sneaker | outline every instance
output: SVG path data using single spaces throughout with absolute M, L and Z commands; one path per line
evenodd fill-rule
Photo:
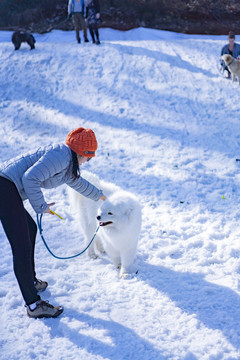
M 96 43 L 97 46 L 98 44 L 99 46 L 100 42 L 97 38 Z
M 86 38 L 84 41 L 86 42 L 84 43 L 88 43 L 90 41 Z
M 63 311 L 63 307 L 61 306 L 59 306 L 55 307 L 47 302 L 48 301 L 38 300 L 40 301 L 36 302 L 36 308 L 33 310 L 31 310 L 29 306 L 26 306 L 27 310 L 27 315 L 31 318 L 55 318 L 59 316 Z
M 46 290 L 46 289 L 48 285 L 49 284 L 45 281 L 41 281 L 43 280 L 36 279 L 36 281 L 34 283 L 35 287 L 38 292 L 42 292 L 42 291 Z

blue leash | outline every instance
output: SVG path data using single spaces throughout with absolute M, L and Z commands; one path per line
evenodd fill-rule
M 37 214 L 37 223 L 40 234 L 40 235 L 45 246 L 49 252 L 52 256 L 58 259 L 69 259 L 77 257 L 83 254 L 89 247 L 93 241 L 99 229 L 99 225 L 97 228 L 93 236 L 93 237 L 90 242 L 84 250 L 77 254 L 72 256 L 66 257 L 59 257 L 54 254 L 50 249 L 47 244 L 43 236 L 42 231 L 43 233 L 42 224 L 42 220 L 43 214 L 40 215 L 40 220 L 39 218 L 39 214 Z

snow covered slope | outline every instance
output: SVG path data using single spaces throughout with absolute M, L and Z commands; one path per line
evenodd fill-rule
M 75 127 L 90 127 L 95 131 L 99 144 L 96 158 L 83 166 L 87 170 L 136 194 L 143 205 L 143 227 L 139 243 L 138 258 L 139 274 L 131 280 L 119 279 L 117 271 L 106 256 L 91 260 L 85 255 L 73 260 L 56 260 L 49 254 L 38 235 L 36 250 L 36 265 L 38 277 L 49 282 L 49 287 L 42 298 L 64 306 L 65 312 L 58 319 L 32 320 L 28 318 L 13 272 L 10 247 L 1 227 L 0 232 L 1 253 L 0 266 L 0 359 L 104 360 L 201 360 L 240 359 L 240 288 L 239 197 L 240 163 L 235 160 L 240 157 L 239 97 L 240 87 L 220 77 L 217 70 L 220 49 L 226 42 L 224 37 L 192 36 L 140 28 L 126 32 L 120 32 L 109 29 L 100 29 L 101 46 L 76 43 L 73 32 L 54 31 L 44 35 L 36 35 L 36 49 L 32 52 L 25 43 L 18 52 L 14 52 L 10 32 L 0 32 L 0 160 L 8 159 L 36 147 L 65 140 L 66 134 Z M 52 250 L 59 256 L 73 255 L 83 248 L 83 241 L 73 217 L 66 193 L 66 187 L 62 187 L 44 192 L 47 201 L 56 201 L 55 209 L 65 220 L 45 215 L 43 219 L 44 234 Z M 27 209 L 35 216 L 27 202 Z

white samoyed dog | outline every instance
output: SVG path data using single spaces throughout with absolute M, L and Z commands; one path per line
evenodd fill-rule
M 87 250 L 90 258 L 97 258 L 97 251 L 102 252 L 106 252 L 117 268 L 120 268 L 120 277 L 125 278 L 129 278 L 137 269 L 134 263 L 136 256 L 139 235 L 141 230 L 141 206 L 137 198 L 131 193 L 122 190 L 117 186 L 111 183 L 100 180 L 96 175 L 86 171 L 82 171 L 81 176 L 101 190 L 103 190 L 103 194 L 107 197 L 107 201 L 100 200 L 96 202 L 83 196 L 71 188 L 68 190 L 70 202 L 80 228 L 84 235 L 86 246 L 90 242 L 99 224 L 100 228 L 93 242 Z

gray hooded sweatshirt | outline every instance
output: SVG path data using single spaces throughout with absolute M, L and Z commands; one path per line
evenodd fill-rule
M 81 177 L 75 179 L 72 173 L 72 169 L 73 165 L 71 149 L 66 144 L 57 144 L 40 148 L 34 152 L 29 153 L 0 164 L 0 176 L 7 178 L 14 183 L 23 201 L 24 200 L 28 199 L 36 213 L 44 213 L 48 206 L 45 200 L 41 188 L 49 189 L 54 188 L 63 184 L 67 184 L 82 195 L 96 201 L 103 195 L 102 191 L 97 188 L 86 180 Z

